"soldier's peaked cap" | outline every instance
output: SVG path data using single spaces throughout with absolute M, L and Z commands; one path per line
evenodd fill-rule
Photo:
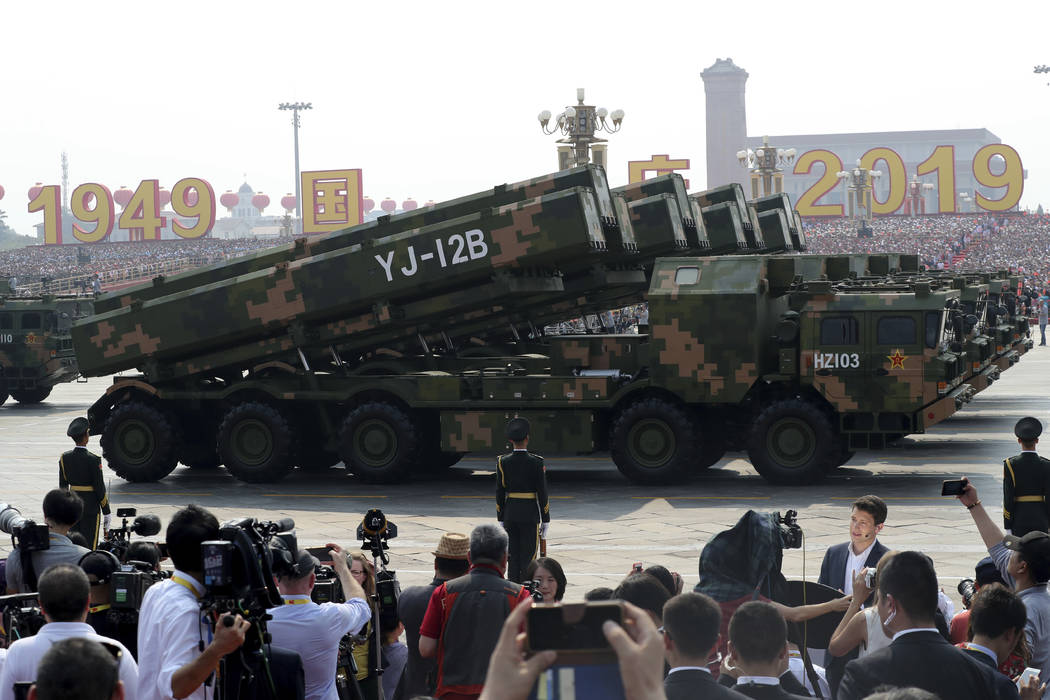
M 1042 426 L 1039 420 L 1033 417 L 1029 416 L 1021 419 L 1016 423 L 1014 432 L 1017 437 L 1022 440 L 1029 441 L 1037 439 L 1041 434 L 1042 430 Z
M 530 425 L 527 419 L 518 417 L 511 420 L 507 423 L 506 434 L 507 438 L 512 441 L 522 441 L 529 435 L 530 429 Z
M 75 438 L 84 435 L 89 429 L 89 423 L 87 419 L 83 417 L 78 417 L 71 422 L 67 430 L 67 436 Z

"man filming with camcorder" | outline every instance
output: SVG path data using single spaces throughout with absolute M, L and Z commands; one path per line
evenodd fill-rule
M 16 508 L 0 503 L 0 530 L 12 535 L 14 548 L 6 561 L 7 594 L 28 593 L 36 591 L 38 577 L 50 566 L 61 563 L 77 565 L 81 557 L 90 550 L 72 543 L 67 535 L 80 518 L 83 511 L 83 503 L 76 493 L 63 489 L 55 489 L 47 493 L 43 501 L 43 512 L 46 525 L 37 525 L 34 521 L 23 519 Z
M 297 651 L 303 659 L 306 700 L 340 700 L 335 683 L 340 640 L 347 634 L 357 634 L 371 618 L 372 613 L 363 589 L 350 574 L 346 553 L 338 544 L 327 544 L 333 567 L 346 603 L 325 602 L 319 605 L 313 601 L 311 596 L 317 580 L 316 570 L 319 565 L 318 559 L 305 550 L 299 552 L 294 565 L 289 570 L 277 573 L 276 579 L 284 604 L 267 612 L 274 618 L 267 624 L 274 645 Z
M 166 531 L 166 541 L 170 558 L 175 568 L 172 578 L 151 586 L 147 592 L 140 611 L 138 637 L 140 683 L 136 697 L 142 700 L 169 700 L 187 698 L 206 700 L 214 697 L 214 683 L 212 676 L 221 659 L 242 646 L 250 624 L 239 615 L 224 615 L 215 626 L 214 636 L 199 604 L 199 599 L 205 594 L 202 543 L 219 538 L 219 522 L 210 512 L 196 505 L 190 505 L 173 515 Z

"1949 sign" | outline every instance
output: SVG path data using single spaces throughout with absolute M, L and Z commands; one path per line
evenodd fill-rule
M 1005 144 L 989 144 L 978 150 L 973 159 L 971 166 L 974 178 L 979 184 L 989 188 L 1005 188 L 1003 195 L 996 200 L 976 192 L 974 198 L 976 205 L 987 211 L 1006 211 L 1017 205 L 1023 192 L 1023 169 L 1020 157 L 1015 149 Z M 836 174 L 844 169 L 840 157 L 827 149 L 817 149 L 803 153 L 796 161 L 793 172 L 796 176 L 811 174 L 817 164 L 823 164 L 824 174 L 798 198 L 797 209 L 802 216 L 844 216 L 844 209 L 842 204 L 820 204 L 819 200 L 840 184 Z M 903 158 L 890 148 L 878 147 L 869 150 L 860 158 L 860 167 L 867 169 L 883 169 L 890 189 L 884 201 L 872 196 L 872 213 L 878 215 L 893 214 L 902 208 L 907 194 L 907 175 Z M 956 211 L 955 148 L 949 144 L 936 147 L 927 159 L 917 165 L 917 175 L 936 174 L 938 196 L 936 213 L 952 213 Z M 992 159 L 998 155 L 1002 160 L 1001 172 L 993 172 Z M 875 168 L 878 163 L 884 164 L 884 168 Z

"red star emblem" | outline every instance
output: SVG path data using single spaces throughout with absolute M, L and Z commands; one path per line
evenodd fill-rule
M 902 370 L 904 367 L 904 362 L 907 356 L 902 355 L 899 349 L 896 349 L 892 355 L 886 357 L 892 362 L 891 369 L 901 368 Z
M 36 342 L 36 338 L 35 334 L 31 333 L 28 333 L 30 334 L 27 334 L 25 340 L 26 344 L 35 344 Z

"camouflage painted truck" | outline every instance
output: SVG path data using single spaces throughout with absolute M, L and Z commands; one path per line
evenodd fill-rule
M 70 333 L 73 322 L 92 314 L 92 297 L 46 295 L 32 296 L 15 296 L 8 280 L 0 277 L 0 405 L 12 398 L 23 404 L 35 404 L 47 399 L 55 385 L 76 380 L 79 373 Z
M 936 323 L 940 332 L 950 291 L 839 292 L 827 282 L 802 285 L 797 256 L 700 257 L 682 255 L 693 243 L 688 235 L 669 235 L 677 257 L 628 260 L 661 233 L 631 226 L 631 205 L 651 198 L 685 218 L 677 194 L 611 195 L 593 167 L 567 179 L 563 173 L 499 188 L 430 209 L 267 251 L 101 298 L 97 315 L 73 328 L 82 371 L 91 377 L 137 369 L 139 374 L 119 376 L 88 412 L 109 464 L 120 476 L 138 481 L 162 478 L 180 461 L 195 466 L 223 465 L 246 481 L 273 481 L 298 466 L 329 466 L 339 459 L 364 480 L 398 481 L 415 469 L 440 469 L 463 453 L 503 450 L 502 426 L 513 414 L 532 418 L 537 443 L 551 453 L 584 453 L 608 449 L 621 472 L 637 482 L 676 481 L 717 461 L 731 444 L 744 445 L 760 474 L 779 483 L 809 483 L 840 463 L 852 448 L 880 446 L 893 436 L 922 431 L 955 411 L 970 394 L 958 382 L 956 359 L 922 343 Z M 565 304 L 566 284 L 641 270 L 648 274 L 648 286 L 631 273 L 618 278 L 638 302 L 649 297 L 651 334 L 638 336 L 592 335 L 541 339 L 544 353 L 473 357 L 470 339 L 502 327 L 535 349 L 535 327 L 516 319 L 549 314 L 553 299 Z M 579 288 L 579 303 L 607 302 L 603 288 Z M 377 364 L 386 353 L 403 363 L 395 373 Z M 766 247 L 753 226 L 750 247 Z M 709 240 L 720 230 L 703 220 Z

